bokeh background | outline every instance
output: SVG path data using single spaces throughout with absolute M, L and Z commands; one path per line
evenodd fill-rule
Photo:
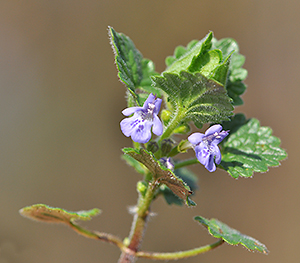
M 128 206 L 135 204 L 137 196 L 135 186 L 140 177 L 120 159 L 121 147 L 131 146 L 131 141 L 120 132 L 119 121 L 123 118 L 121 112 L 126 106 L 124 98 L 125 88 L 118 80 L 107 33 L 108 25 L 129 36 L 146 58 L 155 61 L 157 72 L 165 69 L 164 58 L 172 54 L 177 45 L 186 45 L 191 39 L 202 39 L 211 29 L 217 38 L 232 37 L 238 41 L 241 53 L 246 56 L 247 81 L 248 89 L 243 96 L 245 104 L 235 110 L 245 112 L 248 117 L 258 118 L 263 126 L 272 126 L 275 136 L 282 138 L 282 147 L 288 151 L 290 157 L 278 168 L 272 168 L 266 174 L 257 174 L 251 179 L 233 179 L 222 170 L 210 174 L 199 164 L 192 168 L 199 176 L 200 189 L 194 199 L 198 205 L 194 208 L 167 206 L 162 198 L 155 202 L 151 209 L 158 214 L 149 223 L 142 249 L 149 251 L 172 251 L 204 245 L 216 241 L 192 219 L 196 215 L 214 217 L 266 244 L 270 251 L 269 256 L 249 252 L 240 246 L 236 247 L 224 245 L 216 250 L 194 258 L 176 262 L 258 262 L 265 263 L 298 262 L 300 257 L 299 242 L 300 227 L 299 200 L 300 178 L 298 174 L 300 93 L 299 88 L 300 2 L 291 0 L 282 1 L 270 0 L 204 0 L 118 1 L 114 0 L 56 1 L 28 1 L 2 0 L 0 4 L 0 241 L 0 263 L 118 262 L 119 250 L 114 246 L 81 237 L 66 227 L 36 223 L 21 217 L 18 212 L 21 207 L 37 203 L 44 203 L 74 211 L 98 207 L 103 210 L 103 215 L 83 224 L 90 229 L 111 232 L 123 238 L 128 235 L 132 218 L 127 211 Z M 145 259 L 138 262 L 151 262 Z

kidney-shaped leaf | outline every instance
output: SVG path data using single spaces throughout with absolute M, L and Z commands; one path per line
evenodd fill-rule
M 231 245 L 236 245 L 240 244 L 244 246 L 248 249 L 252 251 L 257 251 L 261 252 L 265 254 L 268 254 L 268 250 L 267 250 L 266 246 L 257 240 L 249 236 L 245 235 L 241 233 L 237 230 L 232 228 L 216 219 L 212 218 L 210 220 L 200 216 L 195 216 L 195 220 L 199 222 L 208 229 L 209 233 L 213 236 L 217 238 L 221 238 L 226 242 Z
M 230 122 L 223 122 L 223 128 L 226 130 L 230 130 L 229 136 L 222 142 L 222 160 L 220 168 L 222 168 L 228 172 L 233 178 L 244 177 L 248 177 L 252 176 L 254 172 L 264 172 L 268 171 L 268 167 L 276 166 L 280 165 L 280 161 L 286 158 L 287 154 L 284 150 L 280 148 L 280 139 L 272 135 L 272 129 L 268 127 L 261 127 L 259 121 L 253 118 L 247 120 L 243 114 L 236 114 Z

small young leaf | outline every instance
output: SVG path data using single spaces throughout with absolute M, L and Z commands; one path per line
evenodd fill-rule
M 233 107 L 225 89 L 222 85 L 210 79 L 208 79 L 199 73 L 193 74 L 182 70 L 179 75 L 171 73 L 164 73 L 163 76 L 156 76 L 152 78 L 155 86 L 163 90 L 168 96 L 168 101 L 172 104 L 172 109 L 176 112 L 180 112 L 182 118 L 181 123 L 187 122 L 192 120 L 198 128 L 202 128 L 202 124 L 212 122 L 219 123 L 223 120 L 228 120 L 232 113 Z
M 205 38 L 200 41 L 194 40 L 189 43 L 186 48 L 180 46 L 175 49 L 174 56 L 168 57 L 167 56 L 166 63 L 168 67 L 165 72 L 175 73 L 179 74 L 181 70 L 192 72 L 198 72 L 209 78 L 213 79 L 225 86 L 229 96 L 233 99 L 232 104 L 236 106 L 244 103 L 240 97 L 246 90 L 246 86 L 243 82 L 247 75 L 247 70 L 243 69 L 242 67 L 245 61 L 245 57 L 239 53 L 239 48 L 237 42 L 230 38 L 225 38 L 218 41 L 218 40 L 212 37 L 212 33 L 209 33 Z
M 258 251 L 263 253 L 266 254 L 269 252 L 264 244 L 253 238 L 246 235 L 242 234 L 238 231 L 232 228 L 216 219 L 210 219 L 210 220 L 200 216 L 195 216 L 195 220 L 199 222 L 208 229 L 209 233 L 213 236 L 217 238 L 221 238 L 226 242 L 231 245 L 236 245 L 240 244 L 244 246 L 251 251 Z
M 223 122 L 223 128 L 226 130 L 230 130 L 229 136 L 222 142 L 222 160 L 220 167 L 227 171 L 233 178 L 244 177 L 248 177 L 252 176 L 254 172 L 266 172 L 270 166 L 278 166 L 280 161 L 286 158 L 287 154 L 284 150 L 280 148 L 280 139 L 272 135 L 272 130 L 268 127 L 260 127 L 259 121 L 255 118 L 247 120 L 243 114 L 237 114 L 232 118 L 231 122 Z
M 85 221 L 90 220 L 101 212 L 99 209 L 95 208 L 91 210 L 85 211 L 72 212 L 64 210 L 65 209 L 51 207 L 43 204 L 35 204 L 37 205 L 28 206 L 23 208 L 19 211 L 22 216 L 35 220 L 50 223 L 61 223 L 69 225 L 71 221 L 72 223 L 76 221 L 76 220 L 80 220 Z
M 212 41 L 212 49 L 220 49 L 222 52 L 224 57 L 226 57 L 234 51 L 238 54 L 239 50 L 238 44 L 237 43 L 234 39 L 230 38 L 225 38 L 218 40 L 215 38 L 213 38 Z M 243 62 L 243 63 L 241 63 L 237 66 L 240 67 L 243 65 L 244 61 Z M 242 62 L 240 60 L 238 61 Z M 236 66 L 231 66 L 234 67 Z
M 191 72 L 199 72 L 206 77 L 209 78 L 210 76 L 218 66 L 222 60 L 222 53 L 220 50 L 214 49 L 199 55 L 199 56 L 193 58 L 193 59 L 190 66 L 188 67 L 188 71 Z
M 189 42 L 186 48 L 182 46 L 180 46 L 176 47 L 174 52 L 174 56 L 169 56 L 167 57 L 165 62 L 167 66 L 168 67 L 185 54 L 193 48 L 199 41 L 197 40 L 193 40 Z
M 138 150 L 131 148 L 123 148 L 123 152 L 141 163 L 148 168 L 153 177 L 155 184 L 164 184 L 169 187 L 171 191 L 181 199 L 185 201 L 187 205 L 195 205 L 195 203 L 191 201 L 189 197 L 192 193 L 192 192 L 186 183 L 181 179 L 176 176 L 173 172 L 162 165 L 153 155 L 153 154 L 143 149 Z
M 199 71 L 201 66 L 203 65 L 203 63 L 202 56 L 210 49 L 212 45 L 211 43 L 213 36 L 212 32 L 210 32 L 207 36 L 200 41 L 191 41 L 186 49 L 181 47 L 175 49 L 175 58 L 173 59 L 169 57 L 167 58 L 166 62 L 168 66 L 168 67 L 165 72 L 174 73 L 175 73 L 179 74 L 182 70 L 187 71 L 188 67 L 191 72 Z
M 229 68 L 231 60 L 231 55 L 229 55 L 219 66 L 214 69 L 213 74 L 211 78 L 222 84 L 225 87 L 227 87 L 227 82 L 229 70 Z M 228 93 L 229 97 L 231 96 Z

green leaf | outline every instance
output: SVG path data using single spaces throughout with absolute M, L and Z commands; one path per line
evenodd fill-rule
M 225 38 L 218 41 L 218 40 L 212 37 L 212 33 L 209 33 L 205 38 L 200 41 L 194 40 L 189 43 L 186 48 L 181 46 L 177 47 L 172 57 L 167 57 L 166 62 L 168 67 L 165 72 L 176 73 L 179 75 L 180 71 L 199 72 L 205 76 L 213 79 L 225 86 L 229 96 L 232 98 L 232 105 L 240 105 L 244 103 L 240 97 L 246 90 L 246 86 L 243 82 L 247 75 L 247 70 L 243 69 L 242 67 L 245 61 L 245 57 L 239 53 L 239 48 L 237 42 L 230 38 Z
M 165 72 L 174 73 L 179 74 L 182 70 L 186 71 L 188 68 L 192 72 L 199 71 L 202 66 L 208 61 L 205 59 L 209 59 L 209 56 L 204 59 L 203 55 L 211 48 L 211 42 L 213 37 L 213 33 L 211 31 L 206 37 L 197 43 L 194 41 L 189 44 L 186 49 L 181 47 L 175 49 L 175 53 L 173 58 L 167 58 L 166 62 L 168 66 Z
M 233 100 L 232 104 L 236 106 L 241 105 L 243 104 L 243 100 L 239 97 L 245 92 L 246 88 L 246 86 L 242 81 L 238 81 L 232 82 L 229 80 L 226 87 L 227 88 L 228 96 Z
M 211 78 L 217 81 L 223 85 L 225 87 L 227 87 L 227 80 L 228 78 L 229 68 L 231 60 L 231 55 L 229 55 L 219 66 L 214 69 L 213 74 Z M 231 96 L 228 93 L 229 97 Z
M 182 179 L 189 187 L 193 193 L 194 194 L 198 187 L 197 184 L 197 178 L 194 173 L 192 173 L 189 169 L 185 168 L 175 169 L 174 173 L 177 177 Z M 173 194 L 173 192 L 165 185 L 161 185 L 160 188 L 160 192 L 164 197 L 166 201 L 169 205 L 173 204 L 181 206 L 182 204 L 183 206 L 183 201 Z
M 130 38 L 125 35 L 121 33 L 117 33 L 112 27 L 109 27 L 110 38 L 111 40 L 111 44 L 115 54 L 115 59 L 116 65 L 118 69 L 118 75 L 121 81 L 124 82 L 131 91 L 134 92 L 136 87 L 139 85 L 142 79 L 142 60 L 143 58 L 141 53 L 136 48 L 134 44 Z
M 179 46 L 175 48 L 174 54 L 173 56 L 169 56 L 167 57 L 165 62 L 166 62 L 167 67 L 171 66 L 174 62 L 180 58 L 193 48 L 199 41 L 197 40 L 191 40 L 193 41 L 189 42 L 186 48 L 182 46 Z
M 191 72 L 199 72 L 204 75 L 204 76 L 209 77 L 214 70 L 219 64 L 222 60 L 222 52 L 219 50 L 215 49 L 204 53 L 205 54 L 199 54 L 199 56 L 193 58 L 193 59 L 190 66 L 188 67 L 188 71 Z
M 192 192 L 186 183 L 181 179 L 176 176 L 172 171 L 168 169 L 164 166 L 154 157 L 152 153 L 146 150 L 142 149 L 138 150 L 131 148 L 123 148 L 123 152 L 141 163 L 148 168 L 153 177 L 155 184 L 164 184 L 169 187 L 171 191 L 181 199 L 185 201 L 187 205 L 196 205 L 189 197 L 192 193 Z
M 244 103 L 240 97 L 246 90 L 246 86 L 243 82 L 247 76 L 247 70 L 243 69 L 242 67 L 245 61 L 245 57 L 239 53 L 239 48 L 237 42 L 233 39 L 229 38 L 225 38 L 218 41 L 214 38 L 212 41 L 212 48 L 220 49 L 223 53 L 223 57 L 227 57 L 231 55 L 231 60 L 229 66 L 229 73 L 228 80 L 226 86 L 227 91 L 229 96 L 233 99 L 233 105 L 238 106 L 236 105 L 241 105 Z
M 138 87 L 139 88 L 148 93 L 154 92 L 158 96 L 160 96 L 159 91 L 151 86 L 151 76 L 159 74 L 155 70 L 153 62 L 148 59 L 143 58 L 141 53 L 135 46 L 133 42 L 130 38 L 125 35 L 121 33 L 117 33 L 112 27 L 109 27 L 110 41 L 111 39 L 111 45 L 115 54 L 115 61 L 118 71 L 118 75 L 120 79 L 127 87 L 129 92 L 132 96 L 138 105 L 142 105 L 145 99 L 140 97 L 137 92 Z
M 90 220 L 101 212 L 99 209 L 95 208 L 91 210 L 85 211 L 72 212 L 59 208 L 50 207 L 50 206 L 42 204 L 36 204 L 34 205 L 25 207 L 20 210 L 20 214 L 25 217 L 35 220 L 50 223 L 61 223 L 69 225 L 71 221 L 72 223 L 76 221 L 77 220 L 85 221 Z
M 170 111 L 172 111 L 180 114 L 181 116 L 179 125 L 183 123 L 192 120 L 198 128 L 201 128 L 204 123 L 214 122 L 219 123 L 224 120 L 228 120 L 232 113 L 233 107 L 225 89 L 221 84 L 205 77 L 202 74 L 198 73 L 193 74 L 188 72 L 182 71 L 179 75 L 171 73 L 164 73 L 163 76 L 156 76 L 152 78 L 155 86 L 163 90 L 168 96 L 168 100 L 171 105 Z
M 142 61 L 142 70 L 143 74 L 142 79 L 140 83 L 138 88 L 148 93 L 151 93 L 156 94 L 157 97 L 159 97 L 162 95 L 160 90 L 152 86 L 152 83 L 151 76 L 159 75 L 158 74 L 155 70 L 155 68 L 154 64 L 151 60 L 147 59 L 144 58 Z
M 210 220 L 200 216 L 195 216 L 195 220 L 199 222 L 208 229 L 209 233 L 213 236 L 217 238 L 221 238 L 226 242 L 231 245 L 236 245 L 240 244 L 246 247 L 248 250 L 253 251 L 258 251 L 263 253 L 266 254 L 269 252 L 264 244 L 253 238 L 246 235 L 242 234 L 238 231 L 232 228 L 216 219 L 212 218 Z
M 190 67 L 188 68 L 190 72 L 199 72 L 208 78 L 211 78 L 218 81 L 220 79 L 223 81 L 219 81 L 222 85 L 225 85 L 227 79 L 227 75 L 229 67 L 230 60 L 228 60 L 228 63 L 222 63 L 222 52 L 219 50 L 215 49 L 206 53 L 202 56 L 197 59 L 198 63 L 196 62 L 196 58 L 192 63 Z M 215 72 L 218 71 L 216 76 Z
M 244 114 L 237 114 L 232 118 L 231 122 L 223 122 L 223 128 L 226 130 L 230 130 L 229 136 L 221 143 L 222 147 L 222 160 L 220 167 L 227 171 L 233 178 L 244 177 L 248 177 L 252 176 L 254 172 L 264 172 L 268 171 L 268 167 L 276 166 L 280 165 L 280 161 L 286 158 L 287 154 L 284 150 L 280 148 L 280 139 L 272 135 L 272 129 L 268 127 L 260 127 L 259 121 L 255 118 L 246 120 Z

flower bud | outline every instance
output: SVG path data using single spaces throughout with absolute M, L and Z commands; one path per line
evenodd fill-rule
M 147 186 L 146 182 L 138 181 L 137 186 L 137 191 L 143 196 L 144 196 L 147 190 Z
M 164 139 L 163 141 L 162 139 L 161 146 L 162 156 L 164 156 L 168 155 L 168 154 L 172 149 L 173 148 L 175 143 L 174 144 L 173 140 L 169 139 Z
M 170 121 L 171 115 L 172 113 L 168 110 L 164 109 L 161 111 L 161 119 L 165 124 L 168 123 L 169 119 Z
M 190 130 L 190 129 L 189 125 L 185 124 L 183 125 L 182 125 L 178 127 L 175 129 L 174 129 L 173 133 L 176 134 L 185 134 L 189 132 Z
M 147 146 L 147 150 L 153 153 L 157 152 L 159 148 L 158 143 L 153 141 L 152 141 L 150 142 L 149 142 Z

